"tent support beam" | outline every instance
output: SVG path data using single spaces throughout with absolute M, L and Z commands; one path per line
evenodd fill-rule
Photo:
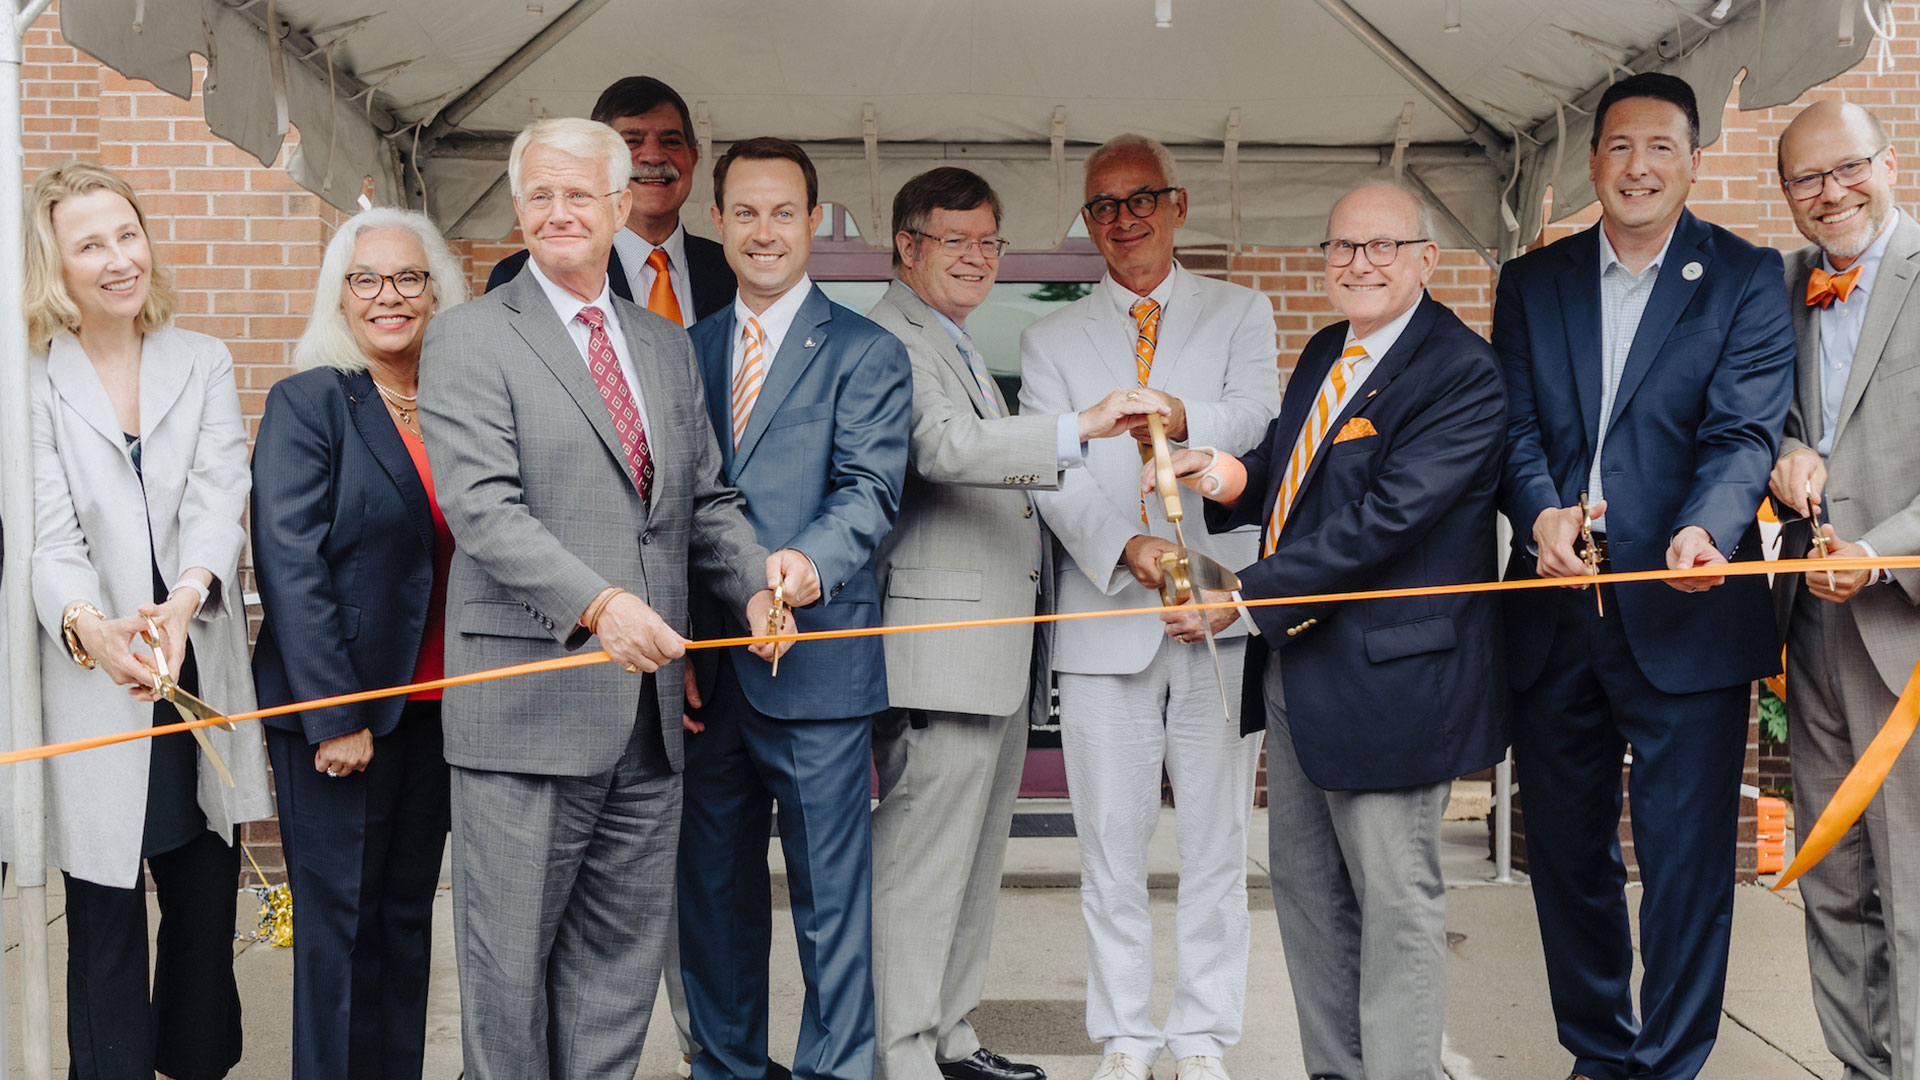
M 1415 169 L 1410 166 L 1403 170 L 1402 180 L 1409 186 L 1463 239 L 1484 259 L 1497 275 L 1502 263 L 1490 253 L 1490 246 L 1482 242 L 1472 231 L 1425 182 Z
M 1481 147 L 1495 163 L 1508 161 L 1509 149 L 1476 114 L 1415 62 L 1344 0 L 1317 0 L 1318 4 L 1424 95 Z
M 574 4 L 531 38 L 497 67 L 440 112 L 422 135 L 421 147 L 429 151 L 477 109 L 608 3 L 608 0 L 577 0 Z
M 0 351 L 0 474 L 10 479 L 0 490 L 0 517 L 9 545 L 0 580 L 3 584 L 11 746 L 24 747 L 43 744 L 39 629 L 29 585 L 35 532 L 32 485 L 30 385 L 26 319 L 20 303 L 24 274 L 24 233 L 21 86 L 24 39 L 28 26 L 48 5 L 42 0 L 18 6 L 9 0 L 0 12 L 0 193 L 0 287 Z M 21 1062 L 26 1080 L 50 1080 L 52 1027 L 48 959 L 44 761 L 12 766 L 13 804 L 0 810 L 11 815 L 15 844 L 11 874 L 17 886 L 21 935 Z

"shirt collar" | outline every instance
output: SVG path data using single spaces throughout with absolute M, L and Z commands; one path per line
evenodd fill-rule
M 1132 319 L 1131 307 L 1143 297 L 1118 283 L 1109 272 L 1104 274 L 1099 286 L 1104 291 L 1116 308 L 1125 318 Z M 1166 276 L 1146 297 L 1153 300 L 1164 309 L 1171 295 L 1174 279 L 1181 270 L 1177 259 Z
M 1902 218 L 1904 212 L 1896 208 L 1879 235 L 1853 263 L 1861 269 L 1853 287 L 1853 292 L 1870 293 L 1889 245 L 1891 236 Z M 1821 267 L 1830 273 L 1836 273 L 1828 256 L 1823 252 L 1821 258 Z
M 1350 325 L 1349 332 L 1350 343 L 1359 345 L 1365 349 L 1368 359 L 1375 361 L 1383 359 L 1403 334 L 1427 294 L 1423 292 L 1408 309 L 1388 323 L 1364 337 L 1353 338 Z
M 631 230 L 623 227 L 615 236 L 615 246 L 625 263 L 632 260 L 628 267 L 629 274 L 637 274 L 656 248 L 666 251 L 670 266 L 685 274 L 687 268 L 685 254 L 685 242 L 686 234 L 683 223 L 678 225 L 663 244 L 655 245 Z
M 1610 266 L 1619 264 L 1624 272 L 1627 268 L 1618 258 L 1602 223 L 1597 223 L 1592 227 L 1599 233 L 1599 242 L 1600 272 L 1603 278 Z M 1678 225 L 1677 221 L 1675 225 L 1669 232 L 1660 250 L 1640 275 L 1629 275 L 1638 277 L 1644 275 L 1647 269 L 1656 270 L 1663 265 Z
M 550 280 L 541 270 L 537 262 L 529 258 L 528 265 L 536 280 L 564 326 L 571 324 L 580 311 L 589 306 L 598 307 L 610 325 L 617 325 L 610 300 L 610 278 L 603 277 L 602 287 L 597 297 L 590 301 L 583 301 L 567 290 Z
M 809 275 L 803 275 L 799 282 L 771 304 L 764 312 L 755 315 L 736 294 L 734 305 L 735 326 L 744 326 L 747 319 L 752 318 L 758 322 L 767 342 L 767 355 L 769 359 L 775 354 L 812 287 Z

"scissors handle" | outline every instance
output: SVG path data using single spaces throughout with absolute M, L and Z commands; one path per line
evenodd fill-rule
M 1147 414 L 1156 476 L 1156 485 L 1168 521 L 1176 523 L 1183 519 L 1183 511 L 1177 478 L 1171 462 L 1171 453 L 1165 430 L 1164 419 L 1157 412 Z

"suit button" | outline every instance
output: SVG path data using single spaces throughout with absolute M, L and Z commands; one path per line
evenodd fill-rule
M 1031 506 L 1023 507 L 1023 518 L 1031 518 L 1033 515 L 1033 509 Z
M 1036 569 L 1030 570 L 1029 577 L 1031 581 L 1037 582 L 1040 578 L 1040 574 L 1039 570 Z
M 643 532 L 641 538 L 642 545 L 650 545 L 653 538 L 651 531 Z

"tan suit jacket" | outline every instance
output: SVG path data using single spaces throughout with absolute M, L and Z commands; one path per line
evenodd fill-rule
M 1920 223 L 1901 213 L 1873 286 L 1845 389 L 1829 456 L 1825 504 L 1836 533 L 1844 540 L 1865 540 L 1882 556 L 1920 555 L 1920 290 Z M 1847 602 L 1875 667 L 1894 694 L 1903 688 L 1920 653 L 1920 569 L 1893 570 L 1891 584 L 1869 586 Z M 1820 265 L 1821 251 L 1811 244 L 1788 256 L 1785 271 L 1798 343 L 1795 398 L 1785 426 L 1780 455 L 1817 446 L 1822 434 L 1818 308 L 1803 303 L 1811 270 Z M 1802 575 L 1776 577 L 1776 602 L 1785 622 L 1798 602 L 1821 602 L 1807 595 Z M 1782 532 L 1782 557 L 1795 557 L 1806 552 L 1811 533 L 1805 524 L 1789 524 Z

